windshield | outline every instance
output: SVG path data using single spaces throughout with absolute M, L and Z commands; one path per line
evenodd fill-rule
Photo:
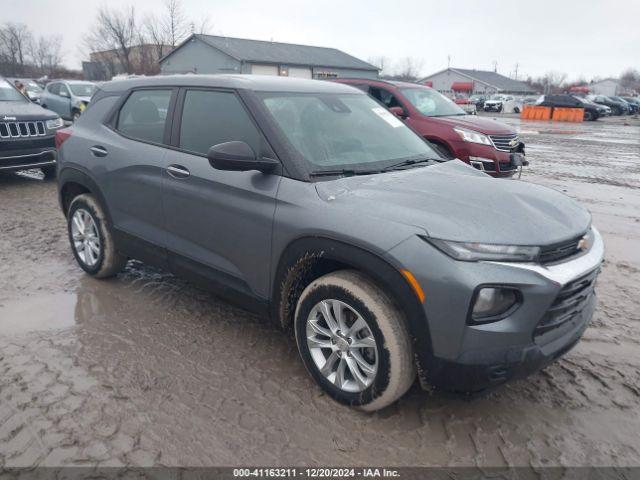
M 39 85 L 34 82 L 26 82 L 25 85 L 26 90 L 31 93 L 41 93 L 43 90 Z
M 426 116 L 434 117 L 458 115 L 466 115 L 466 113 L 453 101 L 436 91 L 428 88 L 401 88 L 400 90 L 403 96 L 422 114 Z
M 93 93 L 95 86 L 90 83 L 74 83 L 68 85 L 74 95 L 84 97 L 90 97 Z
M 28 100 L 7 81 L 3 79 L 0 79 L 0 101 L 8 101 L 17 102 L 26 101 Z
M 311 171 L 347 169 L 357 171 L 380 169 L 405 159 L 418 157 L 440 159 L 439 155 L 421 138 L 390 112 L 368 96 L 363 94 L 304 94 L 264 92 L 258 94 L 273 117 L 289 141 L 306 160 L 311 163 Z

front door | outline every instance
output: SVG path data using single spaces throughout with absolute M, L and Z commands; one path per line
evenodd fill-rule
M 179 126 L 171 143 L 179 150 L 170 150 L 167 155 L 163 200 L 169 260 L 175 272 L 180 273 L 185 269 L 196 270 L 205 276 L 210 276 L 245 293 L 264 298 L 268 295 L 272 225 L 280 176 L 261 173 L 256 171 L 238 172 L 217 170 L 210 165 L 206 155 L 211 146 L 230 141 L 245 141 L 259 155 L 275 158 L 266 141 L 238 96 L 232 91 L 201 89 L 185 89 L 180 93 L 176 118 Z

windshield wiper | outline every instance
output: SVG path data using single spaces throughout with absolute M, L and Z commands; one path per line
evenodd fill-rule
M 426 157 L 426 158 L 411 159 L 407 159 L 401 162 L 386 167 L 381 171 L 385 172 L 393 170 L 400 169 L 406 166 L 410 166 L 427 163 L 429 164 L 434 163 L 441 163 L 444 159 L 439 159 Z
M 339 175 L 348 176 L 363 175 L 380 173 L 382 170 L 365 170 L 343 169 L 336 169 L 332 170 L 319 170 L 310 172 L 309 175 L 314 177 L 325 176 L 341 176 Z

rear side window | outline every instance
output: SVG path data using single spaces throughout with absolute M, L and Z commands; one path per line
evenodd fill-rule
M 116 129 L 125 135 L 140 140 L 156 143 L 162 143 L 163 141 L 167 113 L 172 93 L 172 90 L 140 90 L 132 93 L 121 108 L 118 117 Z
M 222 143 L 232 141 L 243 141 L 250 145 L 257 154 L 261 154 L 261 135 L 236 95 L 229 92 L 190 90 L 186 92 L 180 129 L 180 148 L 199 154 L 207 154 L 210 147 Z

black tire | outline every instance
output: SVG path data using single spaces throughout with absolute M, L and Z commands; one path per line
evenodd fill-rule
M 592 121 L 594 120 L 592 112 L 585 110 L 583 120 L 586 121 Z
M 56 166 L 54 165 L 49 165 L 47 166 L 41 167 L 41 170 L 43 174 L 45 179 L 51 179 L 55 178 L 57 174 L 56 171 Z
M 73 254 L 80 267 L 88 274 L 97 278 L 108 278 L 114 276 L 123 269 L 127 261 L 126 257 L 117 252 L 111 232 L 104 212 L 98 201 L 90 194 L 81 194 L 73 199 L 71 203 L 67 214 L 68 230 L 68 236 Z M 74 218 L 74 214 L 81 209 L 89 215 L 95 224 L 99 241 L 99 251 L 97 255 L 97 261 L 93 264 L 89 264 L 82 259 L 75 247 L 72 230 L 72 223 Z
M 82 112 L 78 111 L 80 110 L 75 109 L 72 113 L 72 117 L 71 119 L 74 124 L 80 117 Z
M 341 403 L 367 411 L 373 411 L 386 407 L 400 398 L 412 385 L 417 375 L 413 357 L 413 347 L 404 315 L 391 300 L 369 277 L 355 270 L 341 270 L 323 276 L 315 280 L 303 291 L 297 305 L 295 316 L 295 329 L 297 345 L 305 366 L 314 379 L 332 398 Z M 368 387 L 358 392 L 346 391 L 338 387 L 322 374 L 311 354 L 307 341 L 307 323 L 314 308 L 324 300 L 338 300 L 356 311 L 365 320 L 370 334 L 375 339 L 377 355 L 377 370 Z M 327 350 L 326 359 L 330 355 Z M 352 379 L 356 378 L 349 372 Z
M 521 112 L 520 111 L 519 107 L 515 106 L 517 107 L 514 107 L 513 112 L 517 114 Z

